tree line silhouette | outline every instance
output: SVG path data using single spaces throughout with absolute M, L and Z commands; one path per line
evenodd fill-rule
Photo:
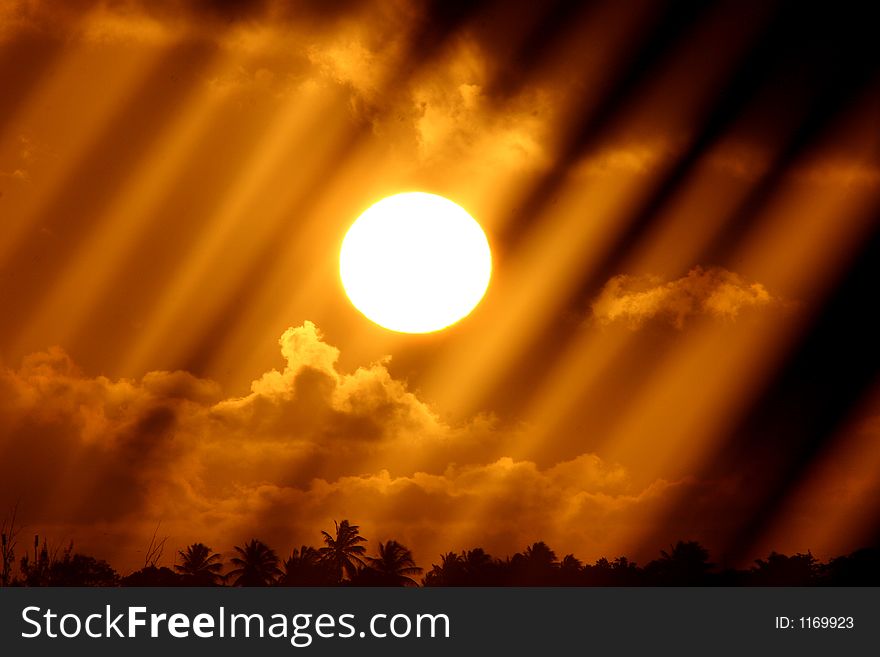
M 284 560 L 264 542 L 254 538 L 234 548 L 234 555 L 225 564 L 222 555 L 202 543 L 195 543 L 178 552 L 180 563 L 170 568 L 158 565 L 164 541 L 151 540 L 144 568 L 122 577 L 105 561 L 74 552 L 72 543 L 59 552 L 50 552 L 45 539 L 34 538 L 33 552 L 20 558 L 18 573 L 14 572 L 15 531 L 2 531 L 1 585 L 5 586 L 448 586 L 880 586 L 880 548 L 866 548 L 819 563 L 810 552 L 789 556 L 773 552 L 747 569 L 720 568 L 711 562 L 708 550 L 696 541 L 679 541 L 643 567 L 624 557 L 599 559 L 592 564 L 584 564 L 571 553 L 560 559 L 546 543 L 538 541 L 512 556 L 497 559 L 479 547 L 457 553 L 447 552 L 426 572 L 416 564 L 410 550 L 394 539 L 379 543 L 376 555 L 369 556 L 358 526 L 344 520 L 335 524 L 334 532 L 321 531 L 323 547 L 303 546 L 294 549 Z

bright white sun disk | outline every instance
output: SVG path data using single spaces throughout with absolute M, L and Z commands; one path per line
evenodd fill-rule
M 441 330 L 468 315 L 484 296 L 491 274 L 491 254 L 486 236 L 479 224 L 460 206 L 441 196 L 418 192 L 410 192 L 387 197 L 367 209 L 353 224 L 346 235 L 340 253 L 340 275 L 347 294 L 356 308 L 372 321 L 390 330 L 411 333 L 423 333 Z

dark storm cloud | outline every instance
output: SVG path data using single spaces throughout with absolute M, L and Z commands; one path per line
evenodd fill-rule
M 343 374 L 335 367 L 340 352 L 323 341 L 312 323 L 288 330 L 280 341 L 286 367 L 263 374 L 243 398 L 219 398 L 216 385 L 181 372 L 152 372 L 139 381 L 86 376 L 60 348 L 33 355 L 17 369 L 3 371 L 0 382 L 0 499 L 17 500 L 28 525 L 60 542 L 74 536 L 79 545 L 124 564 L 133 564 L 133 555 L 159 522 L 175 542 L 202 540 L 226 547 L 255 532 L 281 545 L 316 540 L 317 531 L 334 517 L 353 517 L 371 532 L 381 531 L 405 540 L 427 560 L 454 538 L 463 546 L 480 542 L 500 552 L 542 537 L 572 550 L 611 550 L 626 543 L 681 483 L 658 481 L 646 487 L 633 486 L 625 469 L 587 453 L 546 468 L 503 456 L 505 445 L 516 434 L 497 430 L 490 418 L 476 418 L 458 427 L 445 424 L 380 362 Z M 104 532 L 115 537 L 112 548 L 100 540 Z
M 19 370 L 5 373 L 0 378 L 4 400 L 0 413 L 2 417 L 2 461 L 4 465 L 0 483 L 3 499 L 21 499 L 38 511 L 45 522 L 69 522 L 73 524 L 103 521 L 118 521 L 144 505 L 155 480 L 164 478 L 165 469 L 180 456 L 179 447 L 174 440 L 185 399 L 164 391 L 163 373 L 152 373 L 150 390 L 124 382 L 112 382 L 101 377 L 90 379 L 82 376 L 65 353 L 58 348 L 26 358 Z
M 181 372 L 152 372 L 139 381 L 87 376 L 58 348 L 34 355 L 0 376 L 0 499 L 20 500 L 20 512 L 27 525 L 58 543 L 73 537 L 80 548 L 113 560 L 124 569 L 137 567 L 137 552 L 159 524 L 175 546 L 202 539 L 222 549 L 256 534 L 280 548 L 318 541 L 318 530 L 341 517 L 354 518 L 374 541 L 394 536 L 412 547 L 425 563 L 442 551 L 480 545 L 502 555 L 540 538 L 563 551 L 573 551 L 586 558 L 625 553 L 644 561 L 660 546 L 683 537 L 723 546 L 749 509 L 754 473 L 634 484 L 628 469 L 587 453 L 544 466 L 504 456 L 507 443 L 520 439 L 513 430 L 501 431 L 486 417 L 456 427 L 444 423 L 380 362 L 344 374 L 337 369 L 338 350 L 324 342 L 313 324 L 289 329 L 280 340 L 285 365 L 256 379 L 248 396 L 224 399 L 214 384 Z M 657 524 L 677 500 L 685 500 L 678 513 Z

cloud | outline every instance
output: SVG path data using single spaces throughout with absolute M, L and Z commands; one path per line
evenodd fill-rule
M 427 563 L 443 552 L 480 545 L 499 555 L 514 552 L 540 537 L 563 550 L 573 550 L 587 556 L 621 549 L 681 484 L 659 481 L 644 489 L 632 490 L 624 470 L 609 466 L 593 455 L 584 455 L 542 470 L 535 463 L 503 457 L 489 463 L 449 467 L 439 475 L 416 472 L 411 475 L 395 477 L 385 470 L 358 476 L 341 477 L 335 481 L 315 480 L 305 489 L 265 486 L 250 490 L 251 501 L 245 505 L 251 511 L 258 509 L 259 526 L 278 536 L 290 530 L 289 522 L 297 523 L 296 532 L 307 537 L 316 535 L 315 528 L 329 523 L 331 510 L 357 519 L 377 541 L 395 537 L 414 547 L 417 555 Z
M 500 103 L 486 93 L 492 79 L 492 56 L 477 39 L 466 33 L 460 34 L 411 78 L 398 79 L 391 88 L 387 84 L 406 55 L 406 42 L 399 36 L 417 20 L 404 14 L 397 17 L 397 29 L 390 31 L 380 30 L 387 38 L 376 39 L 377 34 L 343 30 L 310 47 L 309 58 L 327 78 L 351 89 L 351 110 L 360 119 L 370 123 L 375 132 L 410 149 L 422 164 L 434 165 L 474 158 L 483 166 L 533 170 L 548 166 L 547 141 L 553 126 L 553 98 L 550 90 L 533 86 Z
M 575 178 L 601 178 L 616 177 L 622 175 L 638 175 L 648 173 L 669 162 L 681 152 L 680 140 L 657 136 L 650 138 L 644 138 L 639 141 L 622 142 L 599 148 L 572 166 L 570 174 Z
M 876 158 L 854 149 L 848 151 L 844 148 L 840 148 L 836 151 L 823 152 L 793 164 L 787 172 L 791 181 L 818 187 L 826 186 L 840 188 L 872 188 L 880 184 L 880 166 L 876 163 Z M 728 142 L 712 153 L 708 160 L 709 166 L 733 178 L 749 182 L 753 182 L 769 174 L 773 164 L 773 152 L 765 146 L 746 140 Z
M 761 283 L 748 281 L 738 274 L 719 267 L 706 268 L 696 267 L 684 277 L 668 282 L 653 276 L 617 276 L 608 281 L 592 304 L 592 317 L 604 324 L 623 322 L 634 328 L 653 320 L 670 324 L 679 329 L 697 317 L 708 317 L 730 321 L 747 311 L 775 306 L 782 303 L 780 299 L 772 295 Z
M 800 169 L 796 172 L 800 179 L 812 184 L 836 187 L 875 187 L 880 186 L 880 166 L 869 162 L 849 160 L 839 157 L 834 159 L 828 158 Z
M 256 534 L 284 551 L 294 544 L 319 541 L 319 530 L 344 516 L 358 522 L 373 541 L 395 537 L 409 544 L 425 563 L 444 550 L 480 544 L 499 553 L 511 552 L 539 538 L 587 556 L 620 549 L 681 484 L 660 481 L 635 487 L 625 469 L 590 453 L 547 467 L 505 456 L 506 446 L 526 429 L 500 430 L 491 417 L 481 416 L 452 427 L 387 370 L 387 359 L 343 373 L 338 368 L 339 350 L 325 342 L 313 323 L 286 330 L 279 341 L 285 365 L 256 379 L 245 397 L 226 398 L 216 383 L 181 372 L 150 372 L 139 380 L 88 376 L 58 347 L 26 357 L 19 368 L 0 371 L 0 500 L 11 503 L 20 498 L 21 516 L 33 531 L 47 534 L 59 544 L 72 538 L 80 548 L 111 560 L 123 569 L 134 568 L 157 523 L 175 547 L 201 540 L 224 550 Z
M 534 86 L 501 103 L 486 94 L 491 81 L 490 56 L 475 39 L 464 36 L 458 39 L 432 70 L 414 83 L 410 92 L 411 111 L 416 133 L 419 154 L 423 160 L 434 161 L 476 156 L 483 166 L 498 166 L 531 169 L 546 167 L 550 161 L 547 144 L 552 123 L 552 95 L 549 90 Z
M 51 38 L 106 47 L 119 44 L 148 49 L 165 48 L 188 41 L 213 45 L 223 65 L 207 73 L 207 86 L 215 91 L 236 92 L 242 103 L 291 97 L 316 88 L 340 88 L 347 93 L 350 114 L 358 121 L 372 128 L 392 150 L 421 165 L 443 166 L 451 162 L 474 161 L 481 167 L 534 171 L 549 165 L 548 136 L 557 129 L 554 112 L 559 103 L 551 90 L 533 84 L 511 97 L 489 97 L 489 89 L 500 65 L 490 43 L 467 29 L 461 30 L 415 70 L 410 70 L 423 45 L 412 40 L 422 26 L 432 22 L 429 6 L 405 1 L 362 5 L 339 3 L 275 2 L 251 4 L 245 11 L 225 3 L 132 2 L 98 3 L 88 8 L 66 8 L 43 2 L 14 2 L 0 11 L 7 21 L 0 38 L 30 30 Z

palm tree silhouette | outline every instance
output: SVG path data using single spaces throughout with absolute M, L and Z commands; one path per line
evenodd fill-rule
M 232 558 L 230 562 L 239 567 L 226 574 L 230 578 L 235 577 L 233 585 L 238 586 L 268 586 L 274 583 L 276 577 L 282 574 L 278 567 L 279 559 L 275 552 L 262 542 L 253 538 L 242 547 L 238 546 L 234 548 L 238 556 Z
M 571 586 L 578 584 L 583 574 L 583 563 L 572 554 L 566 554 L 563 558 L 559 565 L 559 572 L 562 585 Z
M 294 548 L 291 555 L 283 563 L 283 575 L 279 581 L 280 585 L 291 586 L 321 586 L 329 584 L 331 579 L 327 564 L 322 560 L 319 550 L 313 547 L 304 545 L 298 549 Z
M 669 552 L 662 550 L 660 558 L 649 563 L 646 567 L 646 573 L 661 585 L 684 586 L 695 586 L 703 584 L 709 571 L 713 568 L 713 564 L 709 562 L 709 552 L 696 541 L 678 541 Z
M 174 570 L 181 574 L 190 578 L 196 583 L 207 586 L 218 584 L 225 578 L 219 573 L 223 567 L 222 558 L 220 554 L 212 552 L 211 548 L 201 543 L 196 543 L 187 547 L 186 551 L 178 551 L 182 559 L 181 565 L 175 565 Z
M 380 579 L 393 586 L 418 586 L 417 582 L 409 576 L 422 574 L 422 568 L 416 566 L 410 550 L 395 540 L 390 540 L 384 543 L 379 542 L 378 557 L 366 557 L 370 568 L 380 575 Z
M 483 548 L 477 547 L 463 553 L 463 563 L 468 585 L 484 586 L 487 585 L 497 585 L 500 568 L 500 563 L 496 563 L 492 556 L 486 552 Z
M 545 586 L 554 584 L 558 577 L 558 563 L 556 553 L 545 543 L 541 541 L 528 546 L 523 553 L 516 553 L 510 560 L 510 567 L 511 583 L 515 585 L 538 586 Z
M 367 540 L 359 534 L 359 526 L 350 524 L 347 519 L 339 523 L 334 522 L 336 530 L 336 537 L 323 530 L 322 532 L 326 546 L 319 551 L 323 560 L 329 564 L 336 579 L 341 582 L 344 576 L 353 577 L 357 572 L 359 567 L 364 566 L 363 556 L 366 550 L 364 546 L 359 544 Z
M 528 563 L 541 568 L 550 568 L 558 565 L 556 553 L 545 543 L 540 541 L 527 547 L 524 553 L 524 558 Z
M 813 583 L 817 574 L 818 566 L 817 561 L 809 551 L 805 554 L 800 553 L 790 556 L 783 555 L 772 551 L 766 561 L 758 558 L 755 562 L 756 566 L 751 569 L 750 574 L 753 583 L 762 586 L 806 586 Z
M 483 548 L 478 547 L 473 549 L 466 551 L 463 559 L 466 569 L 473 572 L 483 570 L 492 564 L 492 556 L 485 552 Z
M 432 569 L 425 575 L 424 582 L 424 586 L 464 586 L 470 583 L 465 570 L 464 558 L 456 552 L 449 552 L 441 555 L 441 564 L 432 564 Z

